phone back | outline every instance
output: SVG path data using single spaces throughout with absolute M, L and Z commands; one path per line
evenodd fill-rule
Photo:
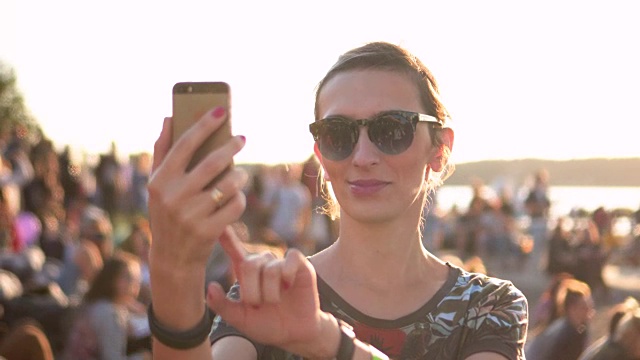
M 229 85 L 223 82 L 182 82 L 174 85 L 173 90 L 173 120 L 172 137 L 173 143 L 208 111 L 211 111 L 214 107 L 222 106 L 226 108 L 228 113 L 230 113 L 230 90 Z M 226 122 L 211 136 L 207 139 L 197 151 L 189 165 L 188 170 L 192 168 L 204 157 L 213 150 L 219 147 L 228 139 L 232 136 L 230 117 L 228 117 Z

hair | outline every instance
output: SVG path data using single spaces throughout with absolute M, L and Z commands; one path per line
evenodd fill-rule
M 558 304 L 562 304 L 565 315 L 567 310 L 579 302 L 580 300 L 591 297 L 591 290 L 588 284 L 578 280 L 570 278 L 562 280 L 558 291 L 557 298 Z
M 74 259 L 76 266 L 80 269 L 81 275 L 89 276 L 88 281 L 92 281 L 103 267 L 104 263 L 98 247 L 94 242 L 87 240 L 80 240 Z
M 619 307 L 619 311 L 614 316 L 618 315 L 614 325 L 613 323 L 610 334 L 610 338 L 617 344 L 623 347 L 629 355 L 637 356 L 638 347 L 637 345 L 640 340 L 640 305 L 635 298 L 629 297 Z M 615 320 L 612 317 L 612 322 Z
M 118 295 L 117 292 L 117 282 L 119 277 L 126 272 L 131 274 L 133 266 L 135 266 L 137 262 L 137 258 L 133 255 L 123 252 L 119 252 L 110 258 L 105 262 L 103 267 L 94 280 L 84 298 L 84 303 L 91 303 L 100 300 L 104 300 L 115 301 Z
M 112 256 L 114 244 L 113 235 L 113 225 L 107 213 L 102 209 L 94 205 L 90 205 L 83 211 L 80 222 L 80 237 L 94 242 L 98 247 L 103 258 L 106 259 Z
M 640 304 L 634 297 L 628 296 L 623 302 L 619 303 L 612 307 L 611 311 L 609 326 L 609 336 L 612 337 L 617 333 L 624 323 L 635 318 L 635 322 L 639 335 L 640 333 Z
M 316 120 L 320 119 L 318 99 L 325 84 L 337 75 L 348 71 L 359 70 L 383 70 L 407 75 L 415 84 L 420 96 L 420 100 L 426 114 L 433 116 L 442 121 L 446 127 L 450 121 L 450 115 L 440 99 L 438 86 L 434 77 L 428 68 L 415 56 L 400 46 L 384 42 L 373 42 L 351 50 L 340 56 L 337 61 L 318 84 L 316 89 L 314 115 Z M 447 163 L 443 170 L 430 177 L 426 184 L 427 191 L 433 191 L 438 186 L 452 173 L 454 168 L 453 164 Z M 442 147 L 444 155 L 448 158 L 451 149 L 445 144 L 441 128 L 434 128 L 430 131 L 431 141 L 435 146 Z M 323 191 L 328 202 L 323 211 L 333 219 L 339 218 L 339 207 L 332 197 L 329 189 Z M 427 202 L 427 195 L 423 200 Z

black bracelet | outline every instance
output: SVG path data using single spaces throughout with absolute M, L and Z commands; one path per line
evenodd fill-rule
M 352 327 L 347 323 L 339 319 L 338 320 L 341 334 L 340 335 L 340 341 L 337 355 L 335 359 L 338 360 L 352 360 L 353 356 L 355 352 L 355 334 Z
M 205 305 L 205 312 L 200 322 L 192 328 L 184 331 L 180 331 L 172 330 L 159 323 L 153 311 L 152 305 L 149 305 L 148 314 L 149 327 L 152 335 L 161 343 L 171 348 L 184 350 L 196 347 L 204 342 L 211 332 L 213 323 L 213 317 L 209 308 Z

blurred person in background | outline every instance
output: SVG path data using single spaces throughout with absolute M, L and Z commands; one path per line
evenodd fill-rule
M 573 275 L 569 273 L 557 273 L 552 276 L 548 282 L 547 286 L 537 300 L 534 302 L 535 306 L 531 309 L 530 318 L 529 337 L 535 336 L 542 332 L 553 322 L 564 315 L 564 307 L 559 293 L 564 284 L 564 279 L 574 279 Z
M 116 144 L 112 143 L 110 152 L 106 154 L 101 154 L 99 162 L 94 170 L 96 181 L 96 204 L 107 212 L 112 222 L 116 220 L 115 218 L 121 209 L 121 204 L 123 192 L 122 166 L 117 156 L 117 151 Z
M 590 288 L 586 283 L 573 279 L 563 279 L 558 290 L 558 302 L 562 304 L 563 314 L 549 325 L 539 334 L 529 341 L 525 350 L 527 360 L 577 360 L 589 343 L 589 326 L 595 312 Z
M 53 350 L 46 335 L 43 331 L 39 323 L 30 319 L 25 319 L 11 328 L 6 334 L 0 334 L 0 359 L 13 360 L 53 360 L 55 359 Z
M 75 285 L 69 290 L 68 297 L 70 301 L 70 304 L 73 308 L 79 306 L 94 280 L 97 275 L 101 270 L 103 266 L 103 259 L 97 246 L 95 243 L 87 240 L 81 240 L 78 245 L 74 254 L 73 263 L 78 271 L 78 276 Z
M 533 248 L 530 263 L 534 270 L 540 269 L 542 257 L 545 252 L 548 235 L 548 229 L 549 213 L 551 206 L 551 201 L 548 194 L 549 190 L 549 172 L 545 169 L 541 169 L 534 174 L 533 184 L 530 188 L 524 202 L 525 211 L 529 218 L 530 222 L 528 230 L 529 234 L 533 237 Z
M 23 210 L 35 213 L 42 222 L 46 215 L 55 216 L 60 222 L 64 222 L 66 215 L 64 205 L 64 200 L 65 196 L 63 187 L 60 180 L 60 165 L 58 157 L 53 144 L 51 141 L 43 139 L 32 147 L 30 153 L 30 157 L 34 170 L 34 176 L 32 180 L 22 188 Z
M 140 260 L 141 274 L 141 284 L 139 300 L 145 305 L 149 305 L 151 300 L 149 266 L 149 252 L 151 245 L 151 232 L 148 220 L 143 217 L 139 217 L 132 222 L 129 235 L 126 238 L 120 245 L 120 249 L 136 256 Z
M 609 333 L 596 341 L 582 354 L 579 360 L 640 360 L 640 306 L 635 298 L 630 297 L 623 302 L 613 307 L 611 312 L 610 321 Z
M 2 320 L 11 328 L 15 328 L 21 323 L 27 320 L 37 324 L 47 337 L 51 347 L 55 353 L 59 352 L 64 345 L 65 321 L 69 308 L 69 300 L 54 280 L 55 274 L 51 272 L 42 250 L 38 246 L 33 246 L 0 261 L 0 267 L 9 271 L 19 280 L 20 292 L 2 302 L 4 312 Z
M 279 181 L 271 194 L 270 198 L 266 200 L 270 215 L 269 227 L 283 240 L 287 247 L 300 249 L 307 254 L 313 253 L 314 249 L 313 244 L 308 244 L 305 237 L 311 218 L 311 195 L 309 189 L 301 183 L 302 170 L 301 166 L 297 164 L 295 165 L 281 165 L 277 167 L 277 172 Z
M 65 349 L 65 359 L 97 359 L 104 360 L 141 359 L 144 352 L 150 350 L 150 337 L 143 331 L 137 333 L 136 324 L 132 320 L 143 315 L 145 311 L 144 306 L 137 302 L 138 293 L 140 286 L 140 264 L 134 255 L 123 253 L 118 253 L 106 261 L 103 268 L 94 280 L 84 298 L 81 307 L 75 314 Z
M 130 176 L 129 197 L 129 205 L 131 214 L 135 216 L 147 216 L 148 214 L 147 204 L 148 200 L 148 194 L 146 186 L 148 184 L 151 162 L 151 155 L 147 153 L 142 153 L 131 157 L 130 161 L 132 168 Z
M 564 217 L 559 217 L 548 241 L 547 253 L 546 272 L 553 277 L 555 275 L 564 273 L 575 274 L 577 259 L 574 252 L 572 241 L 572 235 L 569 226 L 569 222 L 570 220 Z
M 604 280 L 603 273 L 608 257 L 608 254 L 602 243 L 602 239 L 595 223 L 590 219 L 586 219 L 584 223 L 576 229 L 577 241 L 574 251 L 576 261 L 576 265 L 574 275 L 577 279 L 587 283 L 593 292 L 594 300 L 599 304 L 604 303 L 609 299 L 610 291 Z
M 77 238 L 70 238 L 66 243 L 61 273 L 58 281 L 63 291 L 67 294 L 75 294 L 79 279 L 79 272 L 76 254 L 82 241 L 88 241 L 93 243 L 98 250 L 101 258 L 103 262 L 110 258 L 113 253 L 114 246 L 113 231 L 110 219 L 106 213 L 98 207 L 89 204 L 82 212 Z

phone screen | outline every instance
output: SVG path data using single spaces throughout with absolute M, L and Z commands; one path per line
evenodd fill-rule
M 173 90 L 173 114 L 172 123 L 173 125 L 172 134 L 174 144 L 180 136 L 196 122 L 207 112 L 218 106 L 224 106 L 230 114 L 230 89 L 228 84 L 223 82 L 182 82 L 174 85 Z M 187 169 L 188 170 L 194 167 L 204 157 L 213 150 L 219 147 L 228 139 L 232 136 L 230 117 L 228 117 L 226 122 L 208 138 L 196 152 Z

